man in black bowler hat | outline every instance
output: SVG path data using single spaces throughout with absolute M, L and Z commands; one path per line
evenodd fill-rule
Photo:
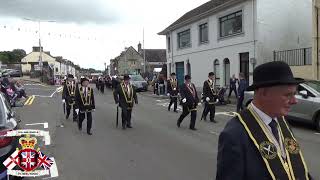
M 88 135 L 92 135 L 91 129 L 92 125 L 92 112 L 95 111 L 95 102 L 94 97 L 93 88 L 89 87 L 89 79 L 85 77 L 84 77 L 80 79 L 81 86 L 79 86 L 76 92 L 76 102 L 78 109 L 76 109 L 77 114 L 79 114 L 79 116 L 78 127 L 81 132 L 82 128 L 82 123 L 85 118 L 86 115 L 87 117 L 87 133 Z
M 66 119 L 68 119 L 70 114 L 71 108 L 73 112 L 73 120 L 75 123 L 77 116 L 75 109 L 77 108 L 75 102 L 75 94 L 77 87 L 77 85 L 72 74 L 68 74 L 67 77 L 67 79 L 64 85 L 63 84 L 62 98 L 62 102 L 66 108 Z
M 206 121 L 206 117 L 209 112 L 210 112 L 210 122 L 216 123 L 215 119 L 215 104 L 217 97 L 217 93 L 215 89 L 215 74 L 212 72 L 211 71 L 208 75 L 208 80 L 205 81 L 203 85 L 203 99 L 205 102 L 205 107 L 202 114 L 202 118 Z
M 276 61 L 263 64 L 255 68 L 253 74 L 253 84 L 246 90 L 254 90 L 254 97 L 252 102 L 246 109 L 242 111 L 229 121 L 222 132 L 219 137 L 216 180 L 260 180 L 264 179 L 281 180 L 311 180 L 307 166 L 304 160 L 301 147 L 294 136 L 285 118 L 289 111 L 291 105 L 298 103 L 295 97 L 297 85 L 304 81 L 301 79 L 294 78 L 290 68 L 285 62 Z
M 170 102 L 168 107 L 168 111 L 170 111 L 170 109 L 173 103 L 174 105 L 174 112 L 178 113 L 177 112 L 177 107 L 178 91 L 179 93 L 178 88 L 178 83 L 176 78 L 176 74 L 175 73 L 171 73 L 171 77 L 168 79 L 167 84 L 168 89 L 167 87 L 168 94 L 166 95 L 170 96 Z
M 195 127 L 197 112 L 197 108 L 199 101 L 199 100 L 195 86 L 192 82 L 191 84 L 191 79 L 190 75 L 186 75 L 185 78 L 185 83 L 181 85 L 180 89 L 181 99 L 181 103 L 183 107 L 183 111 L 177 122 L 177 125 L 179 128 L 181 124 L 185 117 L 190 113 L 191 113 L 191 119 L 189 129 L 193 130 L 197 130 Z
M 122 110 L 121 116 L 122 118 L 122 128 L 124 129 L 128 128 L 132 128 L 131 117 L 133 107 L 134 103 L 137 104 L 138 104 L 138 100 L 137 98 L 136 91 L 132 85 L 130 83 L 130 79 L 129 75 L 124 75 L 124 79 L 122 83 L 118 85 L 117 89 L 114 92 L 114 99 L 116 104 L 119 104 Z

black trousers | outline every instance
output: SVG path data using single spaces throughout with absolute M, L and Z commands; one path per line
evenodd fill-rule
M 234 92 L 236 97 L 238 97 L 236 88 L 230 88 L 228 97 L 229 99 L 231 95 L 234 90 Z
M 215 104 L 213 104 L 205 103 L 205 107 L 203 111 L 203 112 L 202 116 L 205 120 L 207 116 L 210 111 L 210 121 L 214 121 L 215 115 Z
M 101 86 L 100 84 L 100 89 L 101 93 L 104 93 L 104 84 L 102 84 Z
M 197 111 L 195 110 L 190 111 L 188 107 L 189 106 L 183 106 L 183 111 L 178 120 L 178 123 L 181 124 L 185 117 L 190 113 L 191 113 L 191 119 L 189 128 L 195 128 L 196 119 L 197 115 Z
M 75 106 L 74 105 L 70 106 L 72 105 L 68 105 L 70 104 L 66 102 L 66 119 L 68 119 L 70 115 L 71 110 L 72 108 L 73 114 L 73 120 L 76 121 L 77 115 L 76 111 L 75 110 Z
M 170 95 L 170 102 L 168 108 L 169 111 L 172 105 L 173 103 L 174 105 L 174 111 L 178 110 L 177 109 L 177 97 L 171 97 Z
M 79 112 L 79 116 L 78 127 L 80 129 L 82 129 L 82 124 L 84 120 L 86 115 L 87 115 L 87 132 L 91 132 L 92 122 L 92 112 Z
M 124 127 L 131 126 L 131 119 L 132 109 L 126 108 L 122 108 L 122 114 L 121 112 L 122 122 L 122 127 Z
M 240 110 L 243 110 L 243 104 L 244 96 L 240 96 L 238 97 L 237 108 L 237 112 L 240 112 Z

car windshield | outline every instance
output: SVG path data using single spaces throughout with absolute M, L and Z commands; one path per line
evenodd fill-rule
M 143 81 L 145 80 L 141 77 L 143 76 L 137 75 L 133 75 L 135 76 L 131 76 L 131 80 L 134 81 Z
M 306 81 L 305 84 L 306 84 L 315 90 L 319 93 L 320 93 L 320 81 Z

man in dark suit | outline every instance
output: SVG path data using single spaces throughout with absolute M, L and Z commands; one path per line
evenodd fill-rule
M 171 77 L 168 79 L 167 83 L 168 89 L 167 87 L 168 94 L 166 95 L 170 96 L 170 102 L 168 108 L 168 110 L 169 112 L 172 105 L 173 103 L 174 105 L 174 112 L 178 113 L 177 112 L 177 107 L 178 91 L 179 93 L 178 88 L 178 83 L 176 78 L 176 74 L 175 73 L 171 73 Z
M 75 100 L 75 95 L 77 87 L 77 85 L 72 74 L 68 74 L 67 79 L 63 87 L 62 96 L 62 102 L 65 104 L 66 108 L 66 119 L 68 119 L 70 114 L 71 108 L 73 111 L 73 121 L 76 122 L 77 115 L 75 109 L 76 109 Z
M 239 80 L 240 78 L 239 82 L 238 91 L 237 106 L 237 112 L 240 112 L 240 110 L 243 110 L 243 106 L 244 94 L 245 91 L 248 86 L 248 84 L 244 77 L 244 74 L 243 73 L 239 73 Z
M 202 114 L 202 118 L 206 121 L 206 117 L 209 112 L 210 112 L 210 122 L 212 122 L 216 123 L 215 119 L 215 102 L 217 98 L 217 94 L 215 88 L 215 76 L 213 72 L 210 72 L 208 75 L 208 80 L 205 81 L 203 85 L 203 99 L 205 102 L 205 107 Z
M 192 82 L 191 84 L 191 79 L 190 75 L 186 75 L 185 78 L 185 82 L 180 88 L 181 99 L 181 103 L 183 107 L 183 111 L 177 122 L 177 126 L 180 127 L 181 124 L 185 117 L 190 113 L 191 113 L 191 119 L 189 129 L 193 130 L 197 130 L 195 127 L 197 112 L 197 108 L 199 101 L 199 100 L 195 86 Z
M 91 129 L 92 125 L 92 112 L 95 111 L 95 103 L 93 89 L 87 85 L 89 85 L 89 79 L 88 79 L 84 77 L 82 78 L 81 79 L 81 87 L 78 88 L 76 92 L 76 102 L 78 109 L 76 109 L 76 111 L 79 115 L 78 127 L 81 132 L 82 128 L 82 123 L 85 118 L 86 115 L 87 117 L 87 133 L 88 135 L 92 135 Z
M 122 128 L 124 129 L 128 128 L 132 128 L 131 120 L 131 116 L 134 103 L 137 104 L 138 104 L 138 100 L 137 98 L 136 91 L 132 85 L 130 83 L 130 78 L 128 75 L 124 75 L 124 80 L 117 88 L 114 92 L 114 99 L 116 104 L 119 104 L 120 108 L 121 106 L 122 112 L 121 116 L 122 118 Z
M 300 79 L 294 78 L 290 68 L 286 63 L 277 61 L 266 63 L 256 67 L 253 73 L 253 83 L 247 90 L 254 90 L 254 99 L 247 109 L 243 110 L 240 114 L 236 113 L 237 116 L 230 120 L 220 135 L 219 140 L 217 163 L 217 171 L 216 180 L 262 180 L 266 179 L 279 180 L 311 180 L 302 153 L 301 148 L 289 127 L 284 117 L 288 114 L 291 105 L 298 103 L 295 97 L 297 85 L 304 81 Z

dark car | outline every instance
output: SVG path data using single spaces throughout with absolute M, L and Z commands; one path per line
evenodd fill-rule
M 18 146 L 18 138 L 16 137 L 6 137 L 2 136 L 5 135 L 7 131 L 14 130 L 18 129 L 18 124 L 19 120 L 17 120 L 17 118 L 9 103 L 5 98 L 3 93 L 0 93 L 0 163 L 0 178 L 1 180 L 6 173 L 6 169 L 5 166 L 1 163 L 3 162 L 15 151 Z
M 20 70 L 12 69 L 7 69 L 6 71 L 2 73 L 2 76 L 19 77 L 23 76 L 22 75 L 22 72 Z
M 147 91 L 148 89 L 148 84 L 146 80 L 145 81 L 141 75 L 130 75 L 130 83 L 135 87 L 137 91 Z

